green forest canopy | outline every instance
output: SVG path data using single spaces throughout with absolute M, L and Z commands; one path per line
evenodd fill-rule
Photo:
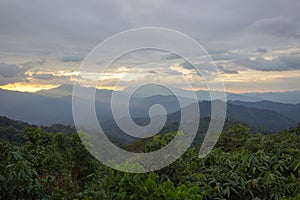
M 144 174 L 133 174 L 121 172 L 111 169 L 100 163 L 86 151 L 77 134 L 52 133 L 37 127 L 26 127 L 23 132 L 16 131 L 15 135 L 24 134 L 24 143 L 9 137 L 1 141 L 0 146 L 1 155 L 0 160 L 0 199 L 7 199 L 300 199 L 300 124 L 295 128 L 270 135 L 253 134 L 249 128 L 240 124 L 236 124 L 222 134 L 214 150 L 202 159 L 198 157 L 199 145 L 190 148 L 184 155 L 171 165 L 158 171 Z M 138 141 L 125 148 L 141 151 L 151 151 L 165 145 L 177 132 L 155 136 L 155 139 Z M 7 136 L 22 127 L 13 128 L 10 123 L 10 128 L 5 129 L 1 126 L 2 135 L 5 131 Z

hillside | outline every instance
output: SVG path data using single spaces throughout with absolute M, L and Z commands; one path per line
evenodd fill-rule
M 214 149 L 206 157 L 198 158 L 199 145 L 191 148 L 180 158 L 168 166 L 155 172 L 143 173 L 127 173 L 115 170 L 98 161 L 84 148 L 77 134 L 65 135 L 58 133 L 50 134 L 38 128 L 26 128 L 24 135 L 27 142 L 18 147 L 9 143 L 0 141 L 0 179 L 1 183 L 0 192 L 0 199 L 118 199 L 176 199 L 202 199 L 206 200 L 213 199 L 261 199 L 265 200 L 282 199 L 300 199 L 300 167 L 299 163 L 300 155 L 299 147 L 300 143 L 300 125 L 287 131 L 280 132 L 270 135 L 253 134 L 250 128 L 237 124 L 223 133 Z M 126 148 L 136 152 L 150 152 L 161 148 L 171 141 L 177 132 L 165 133 L 146 140 L 139 141 Z M 131 160 L 118 164 L 126 169 L 142 168 L 144 166 Z M 162 155 L 161 160 L 162 161 L 169 155 Z
M 7 141 L 13 144 L 15 144 L 19 145 L 25 142 L 24 131 L 25 128 L 38 128 L 38 126 L 36 125 L 26 123 L 19 120 L 14 120 L 4 116 L 0 116 L 0 141 Z M 45 131 L 50 133 L 51 132 L 56 132 L 54 133 L 60 132 L 65 134 L 66 135 L 72 134 L 76 132 L 76 130 L 74 127 L 58 124 L 54 124 L 50 126 L 41 126 L 40 128 Z

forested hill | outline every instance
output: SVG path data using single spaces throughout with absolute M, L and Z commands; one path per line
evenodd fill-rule
M 253 132 L 257 131 L 263 134 L 267 134 L 292 127 L 296 127 L 297 123 L 293 121 L 292 122 L 287 118 L 275 112 L 267 110 L 265 111 L 253 108 L 236 105 L 232 107 L 229 104 L 228 116 L 225 122 L 223 131 L 225 131 L 237 124 L 242 123 L 252 128 Z M 0 116 L 0 140 L 5 140 L 15 144 L 20 144 L 24 142 L 23 130 L 27 127 L 36 128 L 38 127 L 47 132 L 54 132 L 52 133 L 60 132 L 67 135 L 77 132 L 74 126 L 59 124 L 54 124 L 50 126 L 39 126 L 20 121 L 21 120 L 14 120 L 4 116 Z M 112 141 L 121 145 L 121 146 L 133 143 L 137 141 L 137 138 L 134 138 L 126 134 L 118 127 L 114 121 L 106 121 L 105 123 L 101 124 L 106 134 Z M 210 102 L 203 102 L 199 104 L 201 111 L 201 117 L 198 132 L 194 142 L 198 144 L 202 141 L 209 125 L 210 117 Z M 160 134 L 176 131 L 178 130 L 178 119 L 180 119 L 180 112 L 176 112 L 168 115 L 169 123 L 167 123 L 160 132 Z M 142 118 L 138 118 L 134 120 L 140 123 L 146 122 L 150 119 Z
M 48 133 L 40 128 L 30 127 L 26 128 L 24 132 L 26 142 L 20 145 L 14 145 L 6 141 L 0 141 L 0 199 L 101 199 L 106 200 L 117 199 L 124 200 L 129 199 L 136 200 L 145 199 L 204 200 L 216 199 L 249 200 L 253 199 L 272 200 L 300 199 L 300 124 L 295 128 L 270 135 L 254 134 L 249 128 L 240 124 L 236 124 L 222 133 L 216 146 L 207 156 L 199 159 L 199 145 L 188 149 L 186 153 L 169 166 L 154 172 L 134 174 L 121 172 L 110 168 L 96 160 L 83 146 L 77 134 L 65 135 L 61 133 Z M 147 140 L 140 140 L 126 148 L 134 151 L 152 152 L 165 146 L 178 133 L 170 132 L 165 134 L 159 134 Z M 118 164 L 127 168 L 143 167 L 138 163 L 131 163 L 135 160 L 128 160 Z M 13 122 L 3 117 L 5 124 L 15 124 L 20 126 L 20 122 Z
M 14 120 L 9 118 L 5 116 L 0 116 L 0 126 L 3 127 L 12 127 L 17 130 L 22 130 L 26 127 L 29 126 L 33 126 L 37 127 L 35 125 L 31 125 L 25 122 L 18 120 Z
M 25 127 L 30 127 L 28 126 L 34 127 L 38 127 L 21 121 L 13 120 L 4 116 L 0 116 L 0 140 L 8 141 L 9 142 L 15 144 L 20 144 L 25 142 L 25 139 L 23 135 L 23 131 Z
M 27 127 L 34 128 L 38 128 L 38 126 L 17 120 L 14 120 L 4 116 L 0 116 L 0 140 L 3 140 L 8 141 L 14 144 L 20 144 L 24 142 L 25 142 L 24 134 L 23 133 L 25 128 Z M 52 132 L 56 133 L 57 132 L 61 132 L 67 135 L 70 134 L 77 132 L 75 128 L 67 125 L 57 124 L 53 124 L 55 125 L 47 126 L 42 126 L 40 127 L 41 129 L 46 131 L 47 132 Z

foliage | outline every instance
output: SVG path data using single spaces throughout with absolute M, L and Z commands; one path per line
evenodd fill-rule
M 121 172 L 111 169 L 102 164 L 90 155 L 80 141 L 78 134 L 49 133 L 42 129 L 35 127 L 25 128 L 23 132 L 26 142 L 21 145 L 12 144 L 8 141 L 0 142 L 0 199 L 300 199 L 300 124 L 296 128 L 271 135 L 253 134 L 250 128 L 239 124 L 235 124 L 222 134 L 214 150 L 203 158 L 198 158 L 199 145 L 192 147 L 179 159 L 167 167 L 158 171 L 144 174 L 133 174 Z M 140 140 L 126 148 L 138 152 L 154 151 L 167 144 L 178 133 L 173 132 L 166 134 L 161 134 L 146 140 Z

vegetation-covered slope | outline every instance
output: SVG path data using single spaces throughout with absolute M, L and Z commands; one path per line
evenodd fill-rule
M 27 142 L 16 147 L 8 142 L 0 142 L 0 199 L 7 199 L 256 199 L 300 199 L 300 125 L 293 129 L 271 135 L 252 134 L 250 129 L 242 125 L 236 125 L 223 133 L 215 149 L 202 159 L 198 157 L 199 146 L 191 148 L 179 159 L 168 167 L 155 172 L 140 174 L 125 173 L 110 169 L 96 160 L 86 151 L 77 134 L 67 135 L 60 133 L 48 133 L 41 129 L 33 127 L 25 128 L 24 133 Z M 134 146 L 142 151 L 152 151 L 166 144 L 176 133 L 172 132 L 167 134 L 159 135 L 150 140 L 142 142 L 138 141 Z

